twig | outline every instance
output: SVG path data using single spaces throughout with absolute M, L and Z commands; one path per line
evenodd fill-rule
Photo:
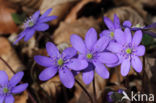
M 90 94 L 89 93 L 79 81 L 75 79 L 76 83 L 79 85 L 89 98 L 91 102 L 92 103 L 94 103 L 92 98 Z
M 17 74 L 16 73 L 8 63 L 1 57 L 0 58 L 0 59 L 9 69 L 13 74 Z M 28 90 L 25 91 L 27 91 L 29 96 L 33 103 L 37 103 L 33 96 L 31 94 Z

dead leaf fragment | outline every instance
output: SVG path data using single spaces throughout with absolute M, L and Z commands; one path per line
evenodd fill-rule
M 79 1 L 80 0 L 43 0 L 43 1 L 40 7 L 41 13 L 44 13 L 47 9 L 52 8 L 53 8 L 53 11 L 49 14 L 52 15 L 58 16 L 58 18 L 50 23 L 55 24 L 56 24 L 65 17 L 65 16 L 69 11 L 71 8 L 71 7 L 75 6 L 73 5 Z
M 128 6 L 122 6 L 124 7 L 120 7 L 112 9 L 105 13 L 104 16 L 106 16 L 110 18 L 112 21 L 114 17 L 114 13 L 115 14 L 119 17 L 121 23 L 123 23 L 123 21 L 128 20 L 130 20 L 132 22 L 133 26 L 138 25 L 136 24 L 144 25 L 144 18 L 143 20 L 142 16 L 139 15 L 138 12 L 135 11 L 135 10 Z
M 0 37 L 0 57 L 2 57 L 12 68 L 15 72 L 19 71 L 24 70 L 25 67 L 23 66 L 17 55 L 15 51 L 12 47 L 7 39 L 3 37 Z M 6 71 L 10 79 L 13 75 L 13 74 L 8 68 L 1 60 L 0 62 L 0 70 L 2 70 Z
M 12 18 L 11 14 L 16 12 L 16 10 L 12 8 L 10 8 L 8 3 L 6 1 L 2 0 L 1 2 L 0 0 L 0 34 L 6 34 L 13 33 L 18 31 L 18 29 Z
M 25 91 L 23 91 L 25 92 L 20 95 L 15 96 L 15 103 L 27 103 L 28 95 L 29 94 Z
M 70 41 L 70 36 L 73 34 L 77 34 L 81 36 L 82 37 L 84 37 L 89 28 L 93 27 L 99 32 L 100 29 L 98 21 L 91 17 L 89 18 L 81 18 L 74 22 L 70 23 L 65 22 L 61 22 L 59 27 L 58 28 L 54 33 L 53 37 L 52 37 L 54 41 L 54 43 L 59 44 L 64 43 L 68 43 L 69 45 Z

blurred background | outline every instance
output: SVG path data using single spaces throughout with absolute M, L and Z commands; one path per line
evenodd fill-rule
M 107 28 L 103 21 L 103 16 L 108 16 L 112 21 L 115 13 L 119 18 L 122 25 L 124 20 L 130 20 L 134 26 L 138 24 L 144 26 L 156 22 L 156 0 L 0 0 L 0 55 L 16 72 L 24 70 L 25 75 L 22 82 L 28 82 L 29 86 L 28 90 L 29 90 L 38 103 L 90 103 L 90 102 L 87 96 L 77 84 L 71 89 L 65 88 L 60 82 L 58 75 L 46 82 L 42 82 L 38 80 L 38 74 L 45 68 L 36 64 L 33 57 L 38 54 L 43 55 L 47 55 L 45 47 L 46 42 L 50 41 L 56 44 L 61 52 L 65 48 L 70 46 L 70 42 L 69 40 L 71 34 L 77 34 L 83 37 L 90 27 L 94 27 L 98 33 Z M 142 43 L 146 46 L 146 55 L 142 58 L 144 65 L 144 70 L 139 74 L 132 70 L 126 78 L 121 76 L 120 71 L 120 67 L 113 68 L 109 68 L 111 75 L 109 79 L 105 80 L 95 74 L 96 80 L 96 85 L 97 97 L 98 103 L 109 103 L 106 98 L 109 91 L 117 91 L 118 89 L 122 89 L 128 91 L 132 91 L 144 93 L 149 94 L 156 94 L 156 39 L 155 39 L 148 35 L 144 35 Z M 35 12 L 35 11 L 40 10 L 41 14 L 45 12 L 48 8 L 54 8 L 50 15 L 55 15 L 59 17 L 55 20 L 49 22 L 50 27 L 47 31 L 43 32 L 36 32 L 32 39 L 27 42 L 21 41 L 16 45 L 12 45 L 16 37 L 23 29 L 23 22 Z M 24 93 L 15 96 L 15 103 L 32 103 L 26 91 Z M 1 60 L 0 62 L 0 70 L 5 70 L 8 74 L 10 78 L 14 75 Z M 91 93 L 93 93 L 92 89 L 92 85 L 84 85 L 81 78 L 81 75 L 77 75 L 76 77 L 87 89 Z

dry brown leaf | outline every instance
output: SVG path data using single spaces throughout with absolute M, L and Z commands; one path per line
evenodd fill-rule
M 12 68 L 15 72 L 19 71 L 24 70 L 25 67 L 23 66 L 17 55 L 15 51 L 12 47 L 7 39 L 3 37 L 0 37 L 0 57 L 2 57 Z M 13 74 L 8 68 L 1 60 L 0 62 L 0 70 L 2 70 L 6 71 L 10 79 L 13 75 Z
M 139 15 L 145 19 L 147 19 L 147 12 L 143 9 L 143 5 L 142 1 L 144 0 L 115 0 L 115 3 L 119 6 L 129 6 L 138 12 Z
M 55 15 L 59 17 L 55 20 L 50 23 L 55 24 L 57 24 L 60 20 L 64 19 L 65 15 L 68 13 L 72 6 L 73 8 L 74 4 L 78 2 L 80 0 L 43 0 L 43 1 L 40 7 L 41 13 L 44 13 L 47 9 L 52 8 L 53 8 L 53 10 L 50 15 Z
M 77 103 L 75 102 L 82 103 L 88 103 L 89 100 L 88 97 L 76 82 L 75 84 L 75 88 L 76 86 L 74 94 L 74 98 L 71 99 L 69 103 Z M 106 80 L 105 80 L 99 76 L 99 75 L 95 73 L 95 83 L 97 96 L 98 100 L 101 96 L 102 92 L 105 88 L 106 84 Z M 92 90 L 93 91 L 92 83 L 88 84 L 90 85 L 85 85 L 83 81 L 82 80 L 82 75 L 80 74 L 76 76 L 76 79 L 86 88 L 88 92 L 92 95 L 93 94 Z
M 59 92 L 61 89 L 61 83 L 58 75 L 54 77 L 46 82 L 41 84 L 41 87 L 50 95 L 54 96 L 55 97 L 56 96 L 56 92 Z
M 102 0 L 81 0 L 80 2 L 76 4 L 77 5 L 73 7 L 75 8 L 72 8 L 71 12 L 68 14 L 65 20 L 65 22 L 71 22 L 69 23 L 76 21 L 78 12 L 82 9 L 83 6 L 91 2 L 99 2 Z
M 70 36 L 73 34 L 77 34 L 81 36 L 82 37 L 84 37 L 89 28 L 93 27 L 99 32 L 100 29 L 99 24 L 97 20 L 91 17 L 89 18 L 81 18 L 74 22 L 70 23 L 65 22 L 61 22 L 59 27 L 58 28 L 54 33 L 53 38 L 55 44 L 56 42 L 57 46 L 58 44 L 67 43 L 69 44 L 70 42 Z
M 25 92 L 20 95 L 15 96 L 15 103 L 27 103 L 28 95 L 29 94 L 25 91 L 23 91 Z
M 136 24 L 144 25 L 144 21 L 142 17 L 142 16 L 139 15 L 135 10 L 128 6 L 122 6 L 124 7 L 120 7 L 112 9 L 105 13 L 104 16 L 106 16 L 110 18 L 112 21 L 114 17 L 114 13 L 115 15 L 116 13 L 119 18 L 121 22 L 121 23 L 126 20 L 130 20 L 131 21 L 133 25 L 138 25 Z
M 143 4 L 144 6 L 148 6 L 152 8 L 156 8 L 156 0 L 140 0 Z
M 11 14 L 16 12 L 16 10 L 12 8 L 8 7 L 10 6 L 9 3 L 6 2 L 8 1 L 2 0 L 0 2 L 0 34 L 6 34 L 13 33 L 18 31 L 18 29 L 12 18 Z

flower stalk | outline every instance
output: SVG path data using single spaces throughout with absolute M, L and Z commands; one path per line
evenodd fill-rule
M 75 81 L 81 88 L 86 94 L 89 98 L 91 102 L 91 103 L 95 103 L 93 101 L 93 99 L 89 93 L 81 83 L 76 79 L 75 80 Z

